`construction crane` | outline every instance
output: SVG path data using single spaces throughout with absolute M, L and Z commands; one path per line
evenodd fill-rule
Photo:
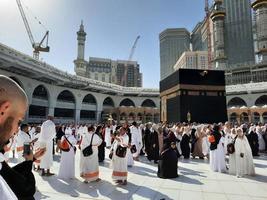
M 211 53 L 212 55 L 211 48 L 211 38 L 210 23 L 210 17 L 209 4 L 209 0 L 205 0 L 205 11 L 206 15 L 205 19 L 207 28 L 207 38 L 208 54 L 208 69 L 211 69 L 212 56 Z
M 128 58 L 127 63 L 124 70 L 124 74 L 121 79 L 121 84 L 119 85 L 126 86 L 127 86 L 127 80 L 128 70 L 128 66 L 133 57 L 137 44 L 138 40 L 140 39 L 140 35 L 138 35 L 134 42 L 134 43 L 131 49 L 130 54 Z
M 42 52 L 49 52 L 50 48 L 48 45 L 49 30 L 48 32 L 47 30 L 44 36 L 41 41 L 42 42 L 36 43 L 34 39 L 28 22 L 25 14 L 20 0 L 16 0 L 21 15 L 26 29 L 31 43 L 34 50 L 33 51 L 33 58 L 39 60 L 39 53 Z M 42 45 L 45 39 L 46 39 L 46 45 L 44 48 Z

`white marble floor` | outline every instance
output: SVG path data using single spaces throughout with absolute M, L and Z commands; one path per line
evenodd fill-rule
M 142 162 L 136 162 L 132 168 L 129 168 L 128 181 L 128 186 L 116 186 L 111 179 L 111 171 L 108 158 L 100 167 L 100 174 L 101 182 L 95 183 L 85 184 L 79 176 L 79 151 L 76 157 L 76 175 L 77 179 L 71 180 L 59 180 L 56 175 L 51 177 L 42 177 L 35 172 L 38 191 L 36 194 L 36 199 L 58 200 L 83 199 L 109 199 L 120 200 L 135 199 L 139 200 L 144 199 L 165 200 L 169 199 L 186 200 L 249 200 L 267 200 L 267 155 L 262 155 L 261 157 L 254 159 L 257 175 L 253 177 L 238 178 L 231 175 L 211 172 L 209 169 L 208 161 L 195 159 L 187 160 L 179 159 L 179 177 L 171 180 L 167 179 L 160 179 L 156 177 L 157 167 L 154 163 L 149 163 L 146 158 L 142 158 Z M 56 154 L 54 165 L 51 171 L 57 174 L 59 167 L 59 161 L 60 157 Z

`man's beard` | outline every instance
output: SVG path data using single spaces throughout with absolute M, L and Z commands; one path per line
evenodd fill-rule
M 12 129 L 12 125 L 14 121 L 14 118 L 12 117 L 8 117 L 2 125 L 0 125 L 0 150 L 4 149 L 3 148 L 8 142 L 11 136 L 10 132 Z

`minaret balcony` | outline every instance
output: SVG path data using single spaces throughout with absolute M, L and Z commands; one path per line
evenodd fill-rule
M 266 54 L 267 53 L 267 49 L 265 48 L 261 48 L 255 53 L 260 54 L 265 53 Z
M 267 0 L 255 0 L 251 5 L 251 7 L 255 10 L 256 10 L 262 7 L 267 7 Z
M 225 18 L 226 14 L 226 12 L 224 11 L 213 11 L 211 15 L 212 16 L 210 16 L 213 21 L 221 19 L 223 20 Z
M 217 4 L 222 4 L 223 2 L 223 0 L 214 0 L 214 3 Z
M 214 62 L 220 60 L 226 60 L 228 58 L 224 55 L 220 55 L 213 58 L 215 59 L 211 60 Z

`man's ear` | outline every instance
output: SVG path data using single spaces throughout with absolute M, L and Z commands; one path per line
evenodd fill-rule
M 0 121 L 1 123 L 2 119 L 7 118 L 5 117 L 7 112 L 8 112 L 9 109 L 10 111 L 11 103 L 8 101 L 6 101 L 1 104 L 0 105 Z

